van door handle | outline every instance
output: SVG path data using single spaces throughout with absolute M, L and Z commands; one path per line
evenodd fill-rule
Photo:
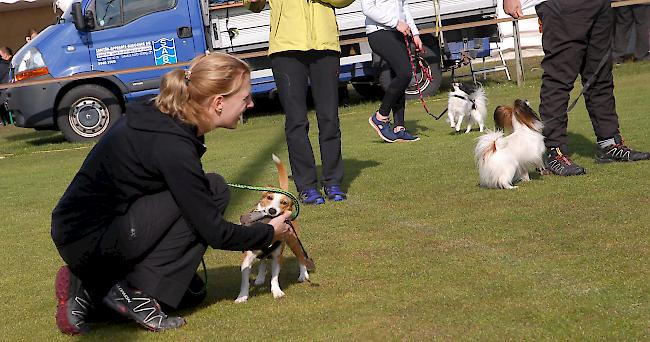
M 183 39 L 192 37 L 193 36 L 191 27 L 185 26 L 181 27 L 180 26 L 177 30 L 177 34 L 179 38 Z

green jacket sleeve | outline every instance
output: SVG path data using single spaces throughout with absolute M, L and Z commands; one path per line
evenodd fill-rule
M 258 0 L 254 2 L 250 0 L 244 0 L 243 3 L 244 7 L 245 7 L 251 11 L 258 13 L 264 9 L 266 2 L 266 0 Z

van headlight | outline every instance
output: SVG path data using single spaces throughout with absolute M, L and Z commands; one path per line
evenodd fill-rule
M 40 52 L 37 48 L 32 47 L 27 50 L 19 60 L 15 61 L 14 68 L 14 81 L 20 81 L 35 77 L 41 76 L 49 74 L 49 70 L 47 68 Z

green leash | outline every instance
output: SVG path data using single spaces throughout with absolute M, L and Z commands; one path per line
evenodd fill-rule
M 291 220 L 295 220 L 299 213 L 300 208 L 299 205 L 299 201 L 297 197 L 290 192 L 284 190 L 279 188 L 267 187 L 262 187 L 246 185 L 230 183 L 227 183 L 228 186 L 235 188 L 250 190 L 259 191 L 266 191 L 283 194 L 291 198 L 293 202 L 295 209 L 292 213 Z

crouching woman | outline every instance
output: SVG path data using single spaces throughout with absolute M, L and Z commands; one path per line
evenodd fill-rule
M 61 256 L 67 265 L 60 268 L 56 276 L 55 286 L 58 302 L 56 321 L 61 332 L 73 334 L 87 332 L 86 318 L 91 311 L 103 305 L 154 331 L 176 328 L 186 323 L 182 318 L 166 316 L 158 302 L 175 309 L 185 301 L 197 302 L 203 299 L 202 282 L 196 275 L 196 270 L 208 246 L 217 249 L 241 251 L 264 248 L 288 233 L 288 227 L 284 222 L 290 213 L 275 218 L 268 224 L 256 224 L 246 228 L 227 221 L 222 217 L 230 199 L 228 187 L 221 175 L 204 173 L 200 157 L 206 152 L 203 135 L 218 128 L 234 129 L 243 111 L 253 106 L 250 94 L 250 69 L 245 62 L 225 54 L 212 54 L 195 58 L 188 70 L 174 70 L 164 76 L 154 106 L 132 105 L 91 151 L 52 213 L 52 238 Z

